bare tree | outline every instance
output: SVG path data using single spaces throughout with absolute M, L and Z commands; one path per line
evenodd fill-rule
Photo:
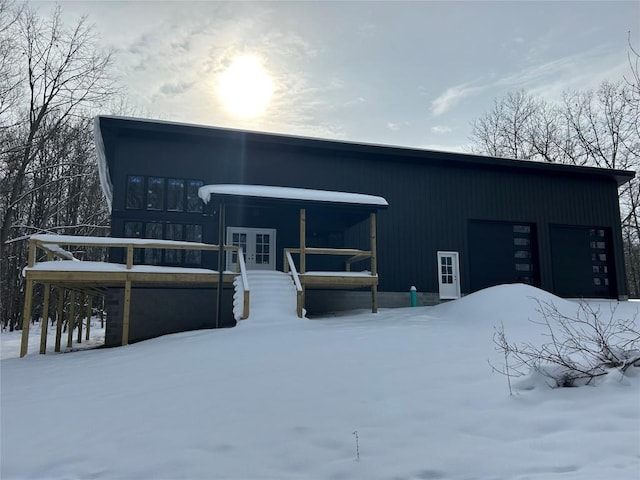
M 0 0 L 0 91 L 0 315 L 3 325 L 13 329 L 20 317 L 22 280 L 20 272 L 26 261 L 26 236 L 42 231 L 85 234 L 105 233 L 108 225 L 108 216 L 97 178 L 90 115 L 103 105 L 113 103 L 114 85 L 110 76 L 111 52 L 100 50 L 94 31 L 83 17 L 70 27 L 62 22 L 59 6 L 48 19 L 29 7 L 12 4 L 5 0 Z
M 0 212 L 0 249 L 10 236 L 14 218 L 20 202 L 29 196 L 29 185 L 26 178 L 38 152 L 44 149 L 45 144 L 78 115 L 86 114 L 88 109 L 97 106 L 113 93 L 112 83 L 108 70 L 111 60 L 110 52 L 101 52 L 97 46 L 94 34 L 83 17 L 72 29 L 66 29 L 61 21 L 61 12 L 58 7 L 50 20 L 44 21 L 32 9 L 25 9 L 18 18 L 17 27 L 6 34 L 17 34 L 23 60 L 24 80 L 21 84 L 20 99 L 26 113 L 14 130 L 13 141 L 3 153 L 10 156 L 10 166 L 3 187 L 3 193 L 6 199 Z

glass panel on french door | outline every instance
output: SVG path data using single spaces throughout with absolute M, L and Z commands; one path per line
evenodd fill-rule
M 256 243 L 255 250 L 256 256 L 255 263 L 258 265 L 262 265 L 269 264 L 270 260 L 269 244 L 270 240 L 270 234 L 256 234 Z
M 238 246 L 242 248 L 246 259 L 247 245 L 247 233 L 233 232 L 232 235 L 231 244 L 234 246 Z M 234 265 L 238 263 L 238 258 L 237 251 L 232 251 L 232 257 L 231 261 Z

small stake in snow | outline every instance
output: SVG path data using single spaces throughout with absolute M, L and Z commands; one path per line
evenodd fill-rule
M 355 436 L 356 446 L 356 459 L 358 462 L 360 458 L 359 449 L 359 442 L 358 431 L 356 430 L 351 433 Z

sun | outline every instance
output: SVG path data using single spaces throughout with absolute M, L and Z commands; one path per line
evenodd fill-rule
M 220 76 L 218 86 L 218 93 L 226 109 L 234 115 L 245 118 L 255 117 L 265 112 L 274 90 L 274 83 L 270 75 L 263 67 L 259 58 L 252 55 L 243 55 L 235 58 L 230 65 Z

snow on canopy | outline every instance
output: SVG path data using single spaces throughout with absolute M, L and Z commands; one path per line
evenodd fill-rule
M 213 185 L 205 185 L 199 189 L 199 197 L 206 203 L 210 202 L 211 195 L 247 196 L 252 197 L 297 200 L 333 203 L 343 203 L 373 206 L 388 206 L 388 202 L 382 197 L 364 194 L 344 192 L 288 187 L 257 185 L 227 184 L 215 184 Z

